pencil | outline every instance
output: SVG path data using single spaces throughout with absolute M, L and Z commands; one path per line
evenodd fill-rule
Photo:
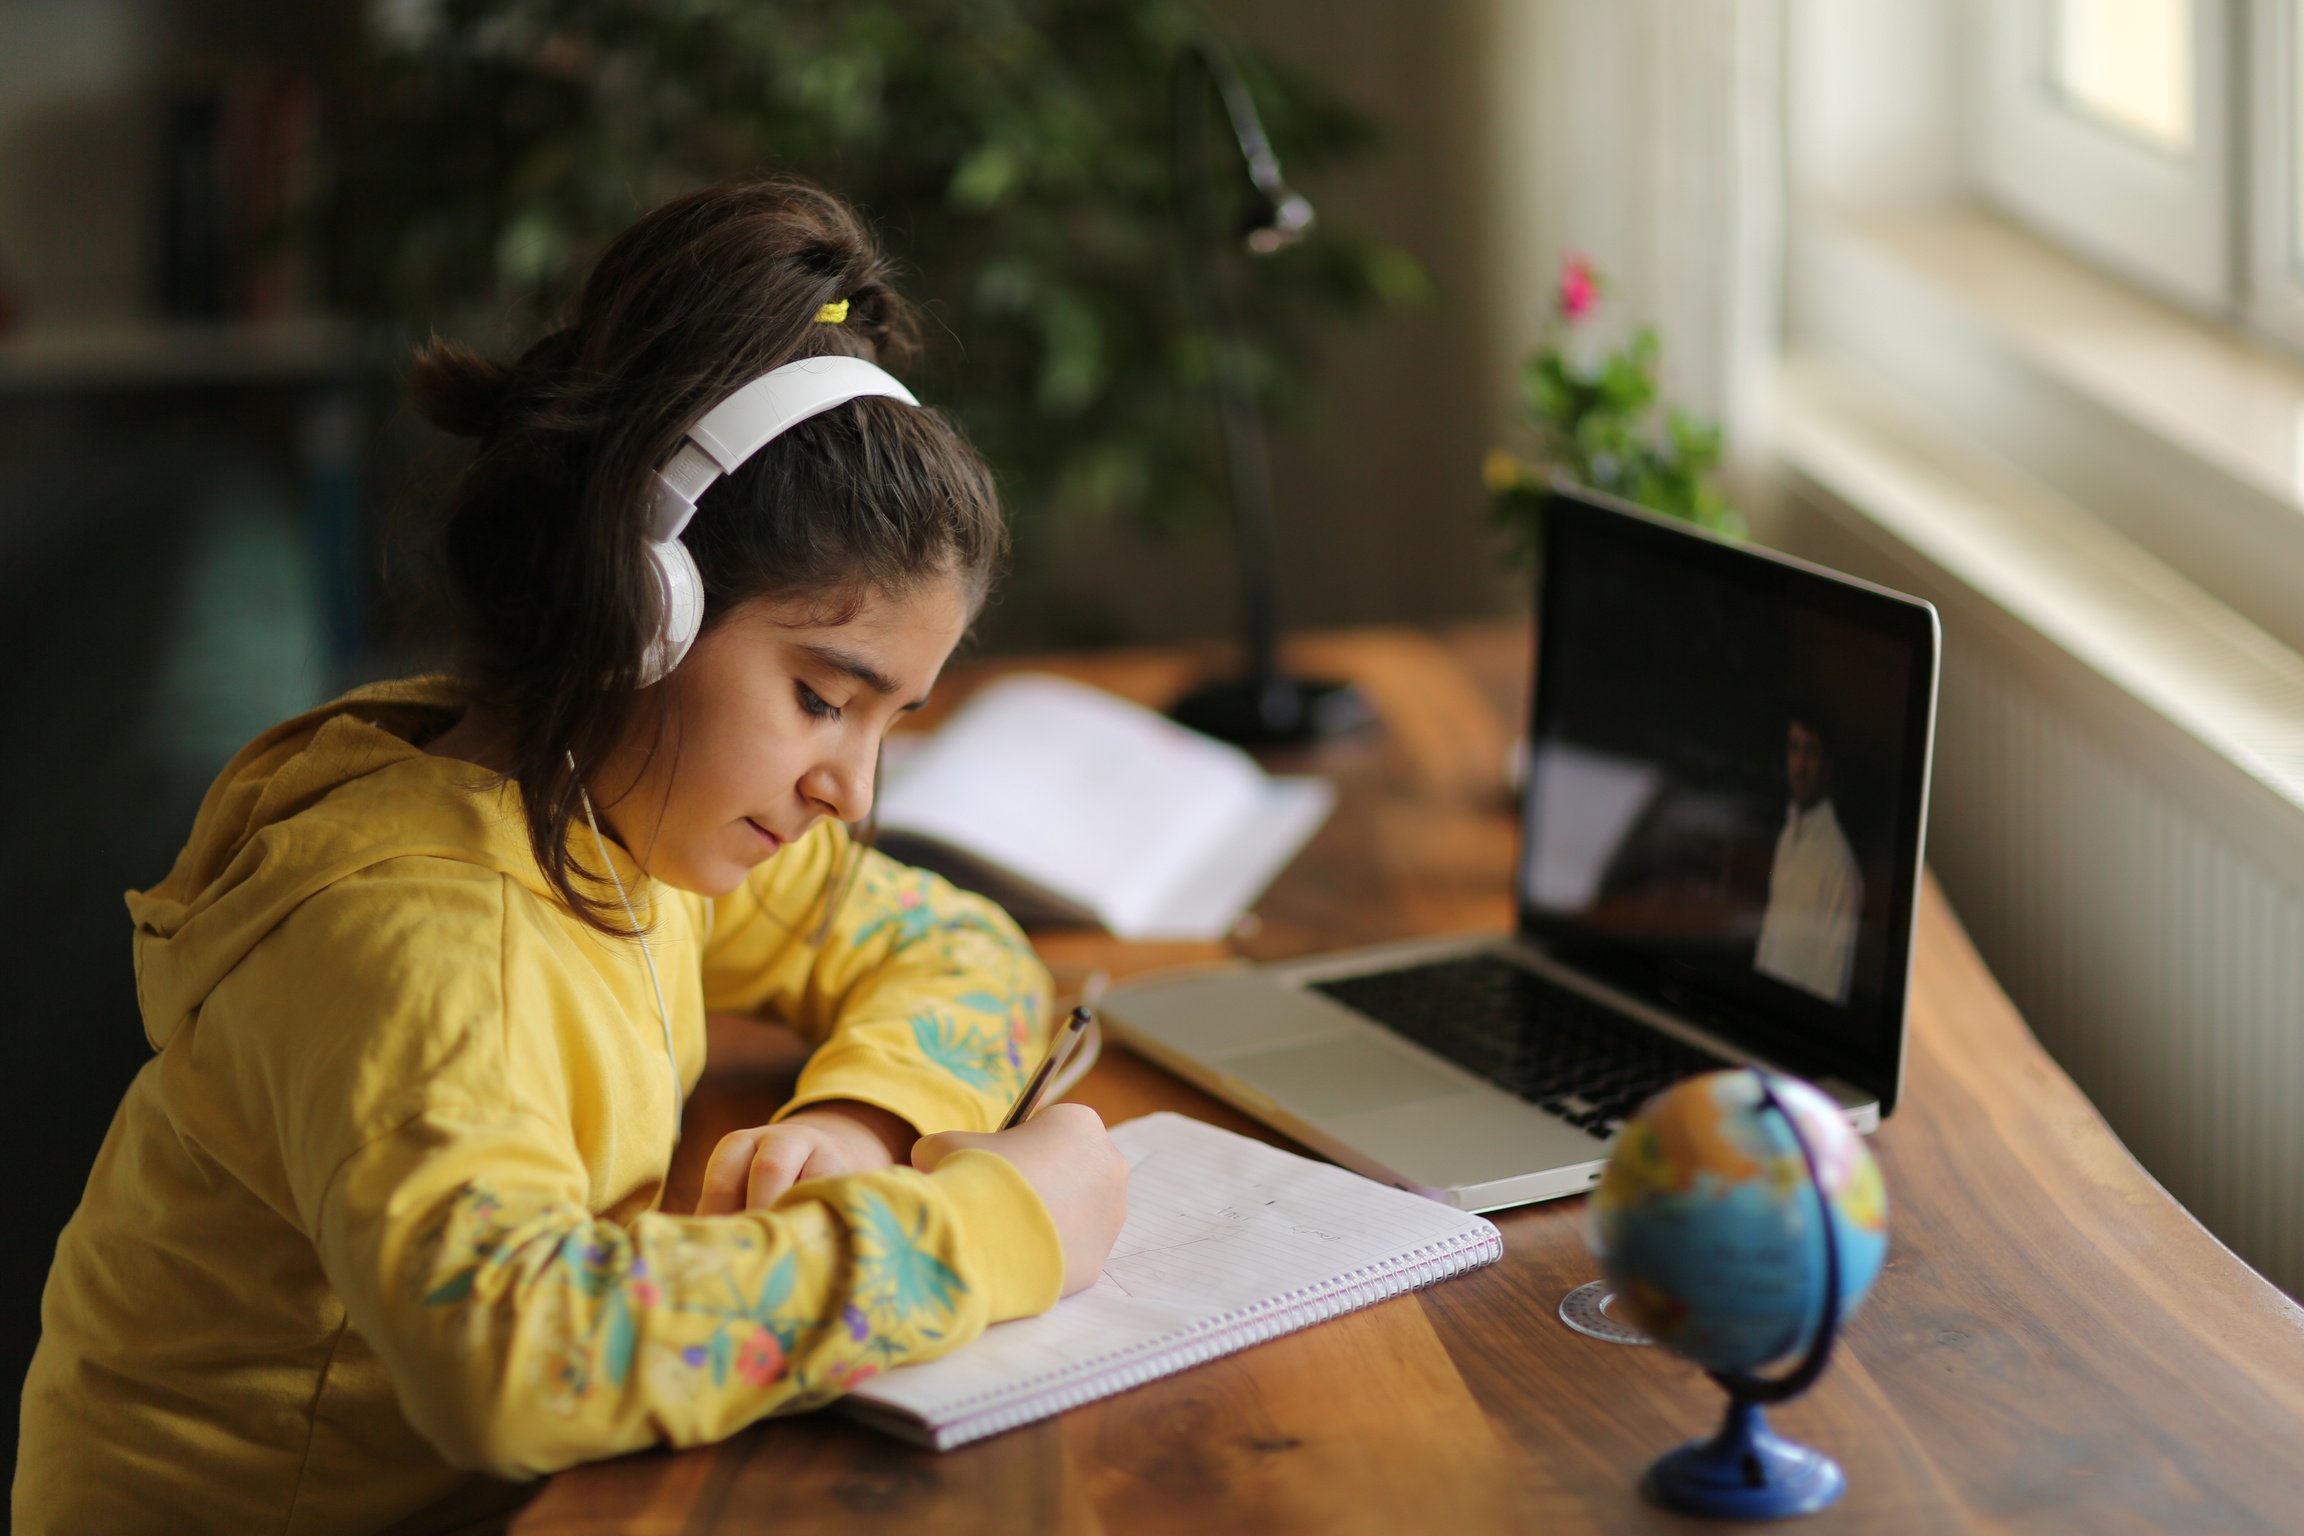
M 1005 1131 L 1016 1127 L 1036 1111 L 1047 1086 L 1068 1057 L 1093 1018 L 1092 1010 L 1084 1005 L 1073 1009 L 1067 1022 L 1052 1041 L 1047 1054 L 1026 1084 L 999 1129 Z

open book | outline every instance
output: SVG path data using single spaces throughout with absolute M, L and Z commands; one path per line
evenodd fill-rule
M 1162 1112 L 1126 1122 L 1111 1133 L 1130 1164 L 1128 1219 L 1098 1282 L 1042 1316 L 1001 1324 L 945 1358 L 897 1368 L 864 1384 L 843 1400 L 844 1410 L 878 1428 L 941 1450 L 1022 1425 L 1493 1261 L 1502 1255 L 1501 1236 L 1488 1220 L 1173 1113 Z
M 987 684 L 921 745 L 889 760 L 880 802 L 880 846 L 895 857 L 936 871 L 999 902 L 1022 922 L 1093 924 L 1127 939 L 1220 939 L 1325 818 L 1334 802 L 1324 779 L 1268 777 L 1248 754 L 1093 687 L 1051 675 L 1024 672 Z

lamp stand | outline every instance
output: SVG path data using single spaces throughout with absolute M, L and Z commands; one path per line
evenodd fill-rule
M 1171 716 L 1195 730 L 1241 745 L 1290 745 L 1354 729 L 1372 722 L 1373 712 L 1362 695 L 1345 683 L 1291 677 L 1281 672 L 1277 656 L 1276 539 L 1267 456 L 1253 390 L 1241 354 L 1239 322 L 1212 260 L 1217 241 L 1206 168 L 1206 86 L 1213 85 L 1224 105 L 1266 217 L 1251 219 L 1247 235 L 1249 250 L 1266 255 L 1298 239 L 1313 217 L 1309 205 L 1284 187 L 1250 97 L 1229 60 L 1211 40 L 1197 40 L 1181 49 L 1174 77 L 1176 181 L 1184 248 L 1180 265 L 1193 307 L 1210 342 L 1218 415 L 1224 439 L 1241 594 L 1243 674 L 1209 681 L 1173 704 Z

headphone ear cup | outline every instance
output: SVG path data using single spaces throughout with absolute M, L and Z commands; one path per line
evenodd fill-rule
M 700 572 L 685 544 L 676 539 L 644 545 L 649 564 L 658 584 L 659 626 L 644 646 L 641 667 L 643 687 L 660 682 L 680 664 L 700 631 L 705 605 L 704 588 Z

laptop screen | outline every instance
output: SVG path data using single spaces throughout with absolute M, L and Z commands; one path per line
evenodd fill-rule
M 1578 495 L 1549 502 L 1540 574 L 1538 659 L 1518 889 L 1521 931 L 1573 963 L 1807 1076 L 1836 1075 L 1893 1103 L 1900 1076 L 1912 929 L 1924 821 L 1937 654 L 1935 612 L 1920 601 Z

